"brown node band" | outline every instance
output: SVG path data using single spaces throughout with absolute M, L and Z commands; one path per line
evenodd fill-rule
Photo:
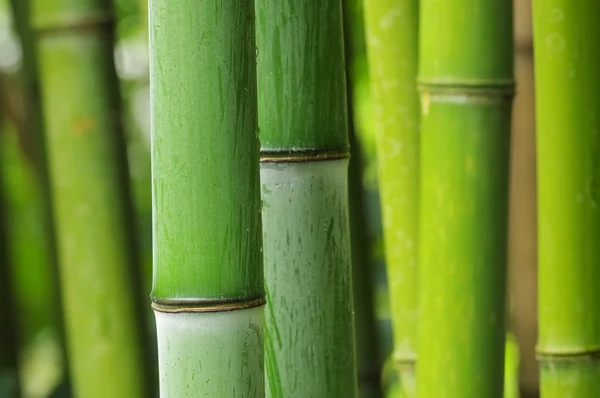
M 253 298 L 255 299 L 235 301 L 211 302 L 204 302 L 200 301 L 195 303 L 187 301 L 180 304 L 173 302 L 168 304 L 153 302 L 152 307 L 155 311 L 169 313 L 200 312 L 223 312 L 241 310 L 259 307 L 266 303 L 265 297 Z
M 260 155 L 260 163 L 294 163 L 309 162 L 328 161 L 346 159 L 350 157 L 350 153 L 346 150 L 342 151 L 332 151 L 318 152 L 314 150 L 308 150 L 304 151 L 262 151 Z

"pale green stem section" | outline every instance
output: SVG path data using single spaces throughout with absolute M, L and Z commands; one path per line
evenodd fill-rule
M 219 312 L 192 312 L 172 313 L 155 311 L 159 357 L 160 391 L 160 398 L 187 398 L 204 397 L 215 398 L 220 397 L 259 398 L 263 397 L 262 371 L 263 367 L 263 340 L 264 306 L 247 309 Z M 231 360 L 238 357 L 237 361 Z
M 265 356 L 267 379 L 267 397 L 301 398 L 306 397 L 355 397 L 357 388 L 353 347 L 353 327 L 348 212 L 347 159 L 329 161 L 286 163 L 261 163 L 263 211 L 265 274 L 267 293 Z

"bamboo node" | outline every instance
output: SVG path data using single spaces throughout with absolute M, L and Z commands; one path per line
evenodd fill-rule
M 304 150 L 261 150 L 260 155 L 260 163 L 292 163 L 309 162 L 328 161 L 346 159 L 350 157 L 349 149 L 335 150 L 302 149 Z
M 562 352 L 558 353 L 552 352 L 542 352 L 538 350 L 536 353 L 536 358 L 541 365 L 548 364 L 563 364 L 589 362 L 600 361 L 600 348 L 596 348 L 594 349 L 590 349 L 574 350 L 570 352 Z
M 224 312 L 248 309 L 262 306 L 266 303 L 265 296 L 258 297 L 247 299 L 223 300 L 196 300 L 182 299 L 157 299 L 153 298 L 152 309 L 159 312 L 172 313 L 197 312 Z
M 422 100 L 427 98 L 427 109 L 429 108 L 429 104 L 434 102 L 441 103 L 480 103 L 485 104 L 510 103 L 515 93 L 515 84 L 513 80 L 483 81 L 459 81 L 453 82 L 425 80 L 419 80 L 418 85 Z

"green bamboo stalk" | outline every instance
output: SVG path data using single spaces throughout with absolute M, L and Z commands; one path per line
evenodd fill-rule
M 418 40 L 418 0 L 384 0 L 375 2 L 364 0 L 369 65 L 374 105 L 380 193 L 382 211 L 386 260 L 393 332 L 393 357 L 398 371 L 402 396 L 414 397 L 416 393 L 415 376 L 417 317 L 417 256 L 418 224 L 419 132 L 419 102 L 416 84 Z
M 151 65 L 150 81 L 151 91 L 153 196 L 154 276 L 152 297 L 157 321 L 161 397 L 264 397 L 263 347 L 264 293 L 259 176 L 256 95 L 256 55 L 253 1 L 191 0 L 176 1 L 154 0 L 149 6 Z
M 565 0 L 536 0 L 533 5 L 538 161 L 538 201 L 539 265 L 538 272 L 539 300 L 538 313 L 539 325 L 537 349 L 540 368 L 541 396 L 545 398 L 562 397 L 596 397 L 600 388 L 600 313 L 600 290 L 596 287 L 600 276 L 600 212 L 598 208 L 597 187 L 600 171 L 598 160 L 600 153 L 600 48 L 597 43 L 600 32 L 600 25 L 597 20 L 600 10 L 600 2 L 589 0 L 577 2 Z
M 127 184 L 128 179 L 124 139 L 119 124 L 119 94 L 113 59 L 113 14 L 108 2 L 95 0 L 33 0 L 32 5 L 32 23 L 36 30 L 37 49 L 51 183 L 61 285 L 74 392 L 81 397 L 105 397 L 110 396 L 149 397 L 150 391 L 151 363 L 144 348 L 143 315 L 139 285 L 133 282 L 138 275 L 131 209 Z
M 348 148 L 342 14 L 340 0 L 258 0 L 256 4 L 257 26 L 259 122 L 261 133 L 261 175 L 263 208 L 263 234 L 265 257 L 265 276 L 267 296 L 265 350 L 267 397 L 355 397 L 357 385 L 355 370 L 349 222 L 348 217 Z
M 419 258 L 419 312 L 417 389 L 419 397 L 475 397 L 498 398 L 503 396 L 504 355 L 505 351 L 505 306 L 507 245 L 508 169 L 513 79 L 512 2 L 500 0 L 481 1 L 477 0 L 421 0 L 419 77 L 422 109 L 421 152 Z

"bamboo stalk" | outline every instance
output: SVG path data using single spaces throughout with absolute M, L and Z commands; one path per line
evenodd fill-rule
M 572 396 L 582 398 L 597 396 L 600 385 L 600 317 L 598 313 L 600 298 L 597 282 L 600 278 L 600 214 L 597 197 L 597 182 L 600 177 L 598 161 L 600 145 L 600 67 L 600 49 L 596 40 L 600 35 L 600 25 L 597 20 L 600 5 L 597 1 L 535 0 L 534 5 L 534 38 L 538 160 L 538 196 L 539 266 L 538 270 L 539 300 L 538 314 L 539 324 L 537 351 L 540 368 L 541 396 L 545 398 Z
M 108 3 L 96 1 L 33 0 L 32 5 L 33 26 L 36 30 L 37 49 L 49 164 L 62 292 L 74 392 L 87 398 L 113 396 L 150 397 L 150 360 L 145 356 L 141 298 L 139 287 L 134 281 L 138 274 L 129 196 L 127 184 L 128 179 L 124 139 L 119 124 L 119 94 L 113 59 L 113 15 Z
M 276 1 L 258 0 L 256 4 L 257 26 L 259 123 L 261 131 L 261 172 L 265 261 L 265 276 L 267 295 L 265 354 L 268 397 L 355 397 L 357 385 L 355 370 L 349 221 L 348 216 L 348 148 L 343 33 L 341 3 L 337 0 L 292 0 Z
M 415 376 L 417 317 L 417 275 L 419 140 L 419 105 L 416 85 L 418 40 L 418 0 L 387 0 L 375 2 L 365 0 L 364 4 L 371 82 L 374 104 L 379 180 L 384 233 L 385 251 L 393 332 L 393 357 L 399 376 L 402 396 L 411 397 L 416 395 Z
M 256 92 L 256 56 L 253 1 L 189 0 L 176 1 L 154 0 L 149 4 L 153 194 L 154 276 L 152 297 L 157 321 L 161 397 L 262 397 L 264 393 L 263 350 L 263 309 L 264 299 L 257 125 Z
M 505 293 L 506 287 L 508 178 L 511 112 L 513 86 L 512 2 L 464 0 L 421 0 L 419 79 L 422 105 L 419 258 L 420 275 L 417 388 L 419 397 L 502 397 L 505 347 Z

